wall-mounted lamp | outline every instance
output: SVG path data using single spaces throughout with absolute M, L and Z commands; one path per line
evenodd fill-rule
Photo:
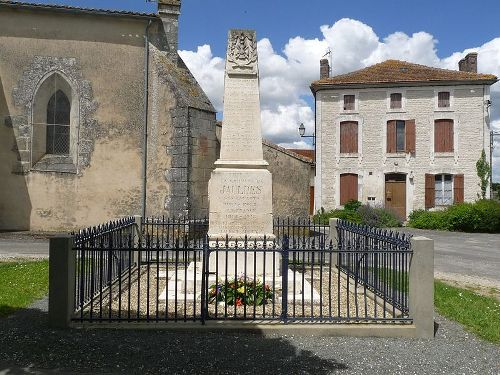
M 313 147 L 315 144 L 315 136 L 314 132 L 312 135 L 305 135 L 305 127 L 303 123 L 301 123 L 298 129 L 300 137 L 305 138 L 313 138 Z

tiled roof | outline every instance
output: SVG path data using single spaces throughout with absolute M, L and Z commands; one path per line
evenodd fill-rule
M 319 80 L 312 83 L 311 88 L 314 92 L 322 88 L 341 86 L 374 86 L 392 84 L 438 84 L 448 82 L 479 83 L 492 84 L 497 81 L 497 77 L 491 74 L 484 74 L 436 68 L 397 60 L 388 60 L 381 63 L 359 70 L 349 73 Z
M 99 9 L 93 8 L 85 8 L 72 6 L 62 5 L 56 5 L 36 3 L 31 3 L 7 0 L 0 0 L 0 7 L 4 6 L 14 8 L 49 10 L 59 11 L 74 12 L 88 13 L 108 15 L 135 17 L 144 18 L 155 18 L 158 16 L 154 13 L 148 13 L 136 12 L 117 10 Z
M 312 149 L 288 149 L 288 151 L 295 153 L 312 160 L 313 161 L 314 161 L 315 151 Z

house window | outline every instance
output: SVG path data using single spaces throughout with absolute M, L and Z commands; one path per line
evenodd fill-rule
M 435 176 L 435 206 L 445 206 L 453 204 L 453 188 L 452 183 L 453 179 L 451 174 L 439 174 Z
M 400 93 L 393 93 L 391 94 L 390 95 L 390 109 L 401 109 L 402 107 L 402 94 Z
M 346 203 L 351 200 L 358 200 L 358 174 L 340 174 L 340 205 L 344 205 Z
M 435 120 L 434 133 L 434 152 L 454 152 L 454 125 L 453 120 L 449 119 L 442 119 L 440 120 Z
M 348 111 L 351 110 L 355 110 L 355 95 L 344 95 L 344 110 Z
M 438 108 L 449 108 L 450 106 L 450 92 L 442 91 L 444 92 L 438 92 Z
M 70 134 L 70 118 L 71 106 L 68 98 L 63 91 L 59 90 L 49 99 L 47 106 L 46 139 L 46 153 L 49 154 L 65 155 L 69 154 Z
M 354 121 L 345 121 L 340 123 L 340 153 L 358 153 L 358 122 Z
M 400 153 L 404 152 L 411 153 L 415 153 L 415 136 L 416 138 L 415 120 L 390 120 L 387 124 L 387 153 Z

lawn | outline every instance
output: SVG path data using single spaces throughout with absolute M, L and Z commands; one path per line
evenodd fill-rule
M 43 260 L 39 261 L 5 262 L 0 262 L 0 316 L 6 316 L 12 313 L 16 310 L 27 306 L 35 300 L 44 296 L 48 293 L 48 271 L 49 265 L 48 260 Z
M 480 337 L 494 343 L 500 344 L 500 303 L 497 299 L 490 297 L 482 296 L 468 290 L 451 286 L 443 282 L 435 280 L 435 306 L 437 311 L 442 315 L 450 319 L 458 322 L 462 324 L 470 331 L 476 334 Z

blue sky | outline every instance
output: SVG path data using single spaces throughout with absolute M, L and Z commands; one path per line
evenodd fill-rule
M 400 1 L 374 0 L 342 1 L 320 0 L 299 1 L 295 0 L 183 0 L 180 19 L 179 48 L 182 57 L 218 110 L 222 112 L 223 75 L 227 33 L 230 28 L 256 28 L 259 41 L 259 58 L 263 131 L 265 137 L 286 147 L 311 147 L 297 137 L 297 127 L 302 121 L 310 133 L 314 123 L 312 99 L 308 86 L 319 74 L 318 61 L 328 48 L 333 49 L 333 73 L 339 74 L 365 67 L 389 58 L 393 58 L 450 69 L 457 69 L 458 60 L 471 50 L 479 52 L 479 71 L 500 76 L 500 0 L 469 1 L 437 0 Z M 32 2 L 148 12 L 156 12 L 156 4 L 140 0 L 37 0 Z M 492 105 L 491 115 L 493 127 L 500 130 L 500 82 L 492 87 Z M 500 136 L 498 139 L 495 155 L 495 179 L 500 181 Z

